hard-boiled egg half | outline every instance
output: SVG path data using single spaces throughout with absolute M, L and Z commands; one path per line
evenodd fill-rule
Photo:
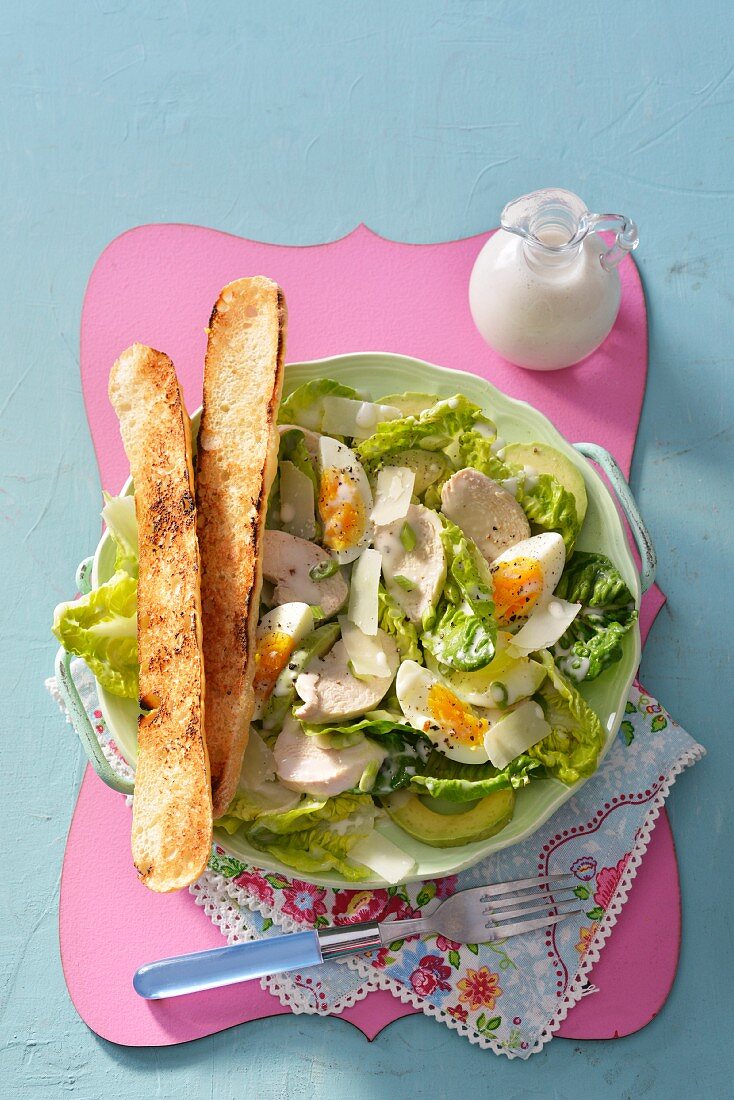
M 415 662 L 408 660 L 400 665 L 395 684 L 398 700 L 405 717 L 412 727 L 426 735 L 444 755 L 460 762 L 472 764 L 486 763 L 489 758 L 483 742 L 490 724 L 486 717 L 477 713 L 472 706 L 465 702 L 438 677 Z
M 495 655 L 492 661 L 482 669 L 469 672 L 445 668 L 439 669 L 436 660 L 430 653 L 426 653 L 426 662 L 430 670 L 441 675 L 446 684 L 464 701 L 474 706 L 485 708 L 497 708 L 502 710 L 535 693 L 546 678 L 546 672 L 543 666 L 523 655 L 518 655 L 508 647 L 513 640 L 509 633 L 499 630 Z
M 287 664 L 293 652 L 306 635 L 314 629 L 314 616 L 308 603 L 292 602 L 280 605 L 268 612 L 259 623 L 256 636 L 255 667 L 253 686 L 255 697 L 254 719 L 262 717 L 262 711 L 273 690 L 276 680 Z
M 318 508 L 323 528 L 323 544 L 340 564 L 345 564 L 354 560 L 370 540 L 371 534 L 370 516 L 373 505 L 372 493 L 365 471 L 353 451 L 345 445 L 328 436 L 322 436 L 319 441 L 319 454 L 320 458 Z
M 562 574 L 565 562 L 565 546 L 561 536 L 554 532 L 545 532 L 517 543 L 497 557 L 490 566 L 492 576 L 495 613 L 498 623 L 508 625 L 527 620 L 535 609 L 544 607 L 548 604 Z

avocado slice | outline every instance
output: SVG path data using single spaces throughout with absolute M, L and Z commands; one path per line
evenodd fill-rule
M 415 479 L 413 491 L 416 496 L 421 497 L 428 488 L 447 475 L 451 468 L 449 461 L 441 452 L 427 451 L 416 448 L 403 450 L 391 455 L 385 459 L 384 466 L 404 467 L 414 471 Z
M 433 847 L 442 848 L 456 847 L 493 836 L 509 823 L 513 815 L 516 795 L 514 789 L 506 788 L 495 792 L 477 801 L 468 809 L 457 810 L 457 806 L 466 807 L 467 803 L 449 803 L 437 798 L 412 794 L 402 791 L 382 800 L 382 805 L 392 820 L 412 837 Z
M 546 444 L 536 442 L 534 443 L 515 443 L 507 445 L 502 452 L 502 459 L 510 464 L 520 466 L 529 466 L 539 473 L 547 473 L 555 476 L 562 486 L 571 493 L 575 498 L 579 524 L 582 524 L 587 510 L 587 495 L 583 476 L 575 465 L 564 455 L 554 448 Z
M 404 416 L 418 416 L 426 409 L 431 407 L 441 399 L 438 395 L 415 392 L 407 392 L 400 394 L 393 394 L 379 398 L 380 403 L 398 408 Z

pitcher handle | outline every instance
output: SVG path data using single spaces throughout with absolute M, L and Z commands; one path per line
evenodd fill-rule
M 620 214 L 590 214 L 587 218 L 590 229 L 607 228 L 616 228 L 616 234 L 614 242 L 610 248 L 600 256 L 601 265 L 605 270 L 610 271 L 620 263 L 624 256 L 636 249 L 639 243 L 639 234 L 637 225 L 632 219 Z

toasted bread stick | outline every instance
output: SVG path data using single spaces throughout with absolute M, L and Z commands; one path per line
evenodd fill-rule
M 210 777 L 204 729 L 204 670 L 201 643 L 200 571 L 196 526 L 190 425 L 173 365 L 166 355 L 137 343 L 120 355 L 109 376 L 109 395 L 116 412 L 135 487 L 136 512 L 139 528 L 138 632 L 141 706 L 150 711 L 139 718 L 139 747 L 133 804 L 132 853 L 141 881 L 153 891 L 164 892 L 185 887 L 201 876 L 211 852 L 212 816 Z
M 285 298 L 277 284 L 262 276 L 235 281 L 222 290 L 211 316 L 205 364 L 203 406 L 198 442 L 196 491 L 199 541 L 202 564 L 201 588 L 207 694 L 207 742 L 211 767 L 214 813 L 217 818 L 227 809 L 237 786 L 254 706 L 253 686 L 255 641 L 261 584 L 262 537 L 269 492 L 277 464 L 278 436 L 276 422 L 282 386 L 286 322 Z

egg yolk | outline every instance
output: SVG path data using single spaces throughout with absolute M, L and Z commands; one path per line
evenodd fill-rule
M 346 470 L 331 467 L 323 470 L 320 481 L 318 505 L 320 517 L 324 528 L 323 541 L 325 546 L 336 551 L 344 551 L 357 545 L 364 534 L 366 527 L 366 508 L 356 479 Z
M 427 699 L 429 713 L 438 725 L 456 741 L 470 746 L 481 743 L 489 727 L 489 722 L 485 719 L 476 717 L 457 696 L 442 684 L 436 683 L 429 688 Z M 431 723 L 427 722 L 424 728 L 427 732 Z
M 509 623 L 520 617 L 528 617 L 542 594 L 544 583 L 543 567 L 539 561 L 524 557 L 519 557 L 507 562 L 502 562 L 492 568 L 495 615 L 499 623 Z
M 294 638 L 282 631 L 274 631 L 266 635 L 257 642 L 255 656 L 255 669 L 253 683 L 253 687 L 256 697 L 262 700 L 268 699 L 272 692 L 278 677 L 287 664 L 295 646 Z

